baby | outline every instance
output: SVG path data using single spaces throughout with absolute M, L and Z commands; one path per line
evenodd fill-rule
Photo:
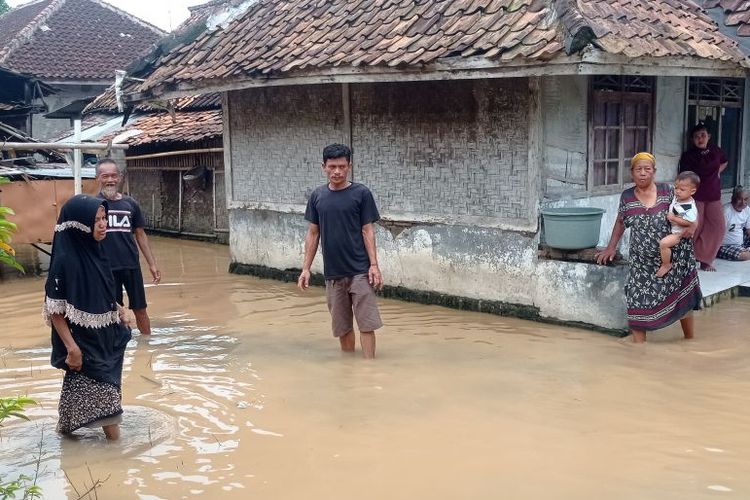
M 661 265 L 656 273 L 656 277 L 662 277 L 668 273 L 672 267 L 671 256 L 671 249 L 680 242 L 684 228 L 689 226 L 697 221 L 698 215 L 696 203 L 692 197 L 701 182 L 699 176 L 691 171 L 685 171 L 678 174 L 674 183 L 674 197 L 666 217 L 671 224 L 671 233 L 660 240 Z

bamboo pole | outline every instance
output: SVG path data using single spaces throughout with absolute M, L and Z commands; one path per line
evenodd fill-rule
M 186 150 L 166 152 L 148 154 L 132 156 L 127 156 L 126 161 L 136 160 L 158 158 L 183 155 L 205 153 L 219 153 L 224 151 L 224 147 L 213 147 L 215 148 L 210 148 Z
M 42 149 L 59 150 L 73 150 L 77 149 L 95 151 L 105 151 L 110 149 L 115 150 L 126 150 L 130 147 L 126 144 L 112 144 L 112 145 L 101 143 L 50 143 L 4 142 L 0 142 L 0 150 L 38 150 Z
M 74 163 L 73 167 L 74 181 L 74 192 L 76 195 L 81 194 L 82 190 L 82 152 L 80 148 L 74 148 Z M 81 119 L 74 119 L 74 141 L 79 144 L 81 140 Z

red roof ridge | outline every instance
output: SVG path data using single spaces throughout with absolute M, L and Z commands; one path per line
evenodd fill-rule
M 5 47 L 0 48 L 0 63 L 3 63 L 12 53 L 16 49 L 32 38 L 34 34 L 47 20 L 55 12 L 64 4 L 66 0 L 52 0 L 49 5 L 42 10 L 33 20 L 21 29 Z M 19 9 L 50 0 L 39 0 L 36 2 L 31 2 L 17 7 Z
M 88 0 L 94 3 L 96 3 L 105 8 L 107 8 L 121 16 L 126 18 L 135 23 L 139 24 L 148 29 L 163 37 L 168 35 L 168 33 L 160 28 L 136 16 L 118 8 L 113 5 L 101 0 Z

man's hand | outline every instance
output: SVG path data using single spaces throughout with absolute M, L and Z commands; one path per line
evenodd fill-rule
M 68 353 L 66 357 L 65 362 L 71 370 L 76 371 L 80 371 L 82 367 L 82 353 L 79 347 L 77 345 L 72 348 L 68 349 Z
M 595 254 L 597 264 L 601 265 L 605 265 L 611 263 L 614 259 L 616 255 L 616 249 L 611 249 L 607 248 Z
M 306 290 L 309 286 L 310 276 L 310 270 L 303 270 L 300 275 L 297 282 L 297 286 L 302 290 Z
M 372 264 L 369 269 L 368 274 L 368 279 L 371 286 L 376 290 L 382 289 L 383 281 L 381 273 L 377 264 Z
M 160 283 L 161 279 L 161 274 L 159 270 L 155 265 L 151 266 L 148 266 L 153 279 L 152 283 L 156 285 Z

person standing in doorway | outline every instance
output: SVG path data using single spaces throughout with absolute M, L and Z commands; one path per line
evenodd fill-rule
M 691 129 L 690 136 L 692 143 L 690 148 L 682 154 L 679 164 L 679 172 L 693 171 L 700 177 L 700 185 L 693 197 L 697 203 L 699 216 L 694 235 L 694 246 L 696 259 L 700 262 L 700 269 L 704 271 L 717 271 L 713 265 L 726 231 L 724 212 L 721 200 L 721 173 L 727 168 L 728 160 L 723 150 L 710 142 L 711 137 L 705 124 L 700 122 Z
M 109 202 L 107 236 L 103 243 L 104 249 L 114 276 L 117 302 L 123 306 L 123 286 L 128 296 L 128 306 L 134 313 L 137 327 L 142 334 L 151 335 L 151 329 L 138 253 L 139 248 L 148 264 L 153 284 L 161 283 L 161 275 L 152 252 L 144 229 L 145 221 L 138 203 L 132 197 L 121 194 L 118 190 L 122 175 L 115 161 L 108 158 L 99 161 L 96 167 L 96 176 L 100 190 L 99 197 Z
M 365 185 L 349 181 L 352 164 L 350 147 L 340 144 L 332 144 L 324 148 L 322 168 L 328 182 L 314 190 L 308 202 L 304 218 L 310 223 L 306 234 L 303 266 L 298 281 L 299 288 L 304 290 L 309 287 L 311 268 L 320 241 L 322 248 L 327 304 L 332 320 L 333 335 L 339 339 L 342 351 L 354 353 L 356 341 L 353 326 L 354 317 L 360 331 L 360 341 L 364 358 L 371 359 L 375 357 L 375 331 L 382 326 L 375 293 L 382 287 L 383 279 L 378 265 L 374 224 L 380 217 L 373 195 Z

